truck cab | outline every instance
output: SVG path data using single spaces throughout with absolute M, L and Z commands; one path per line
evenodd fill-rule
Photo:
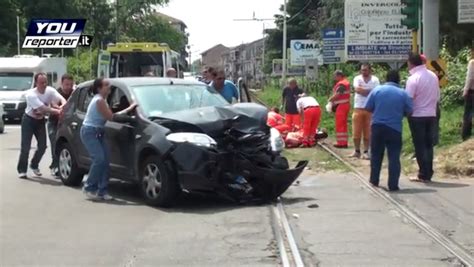
M 34 88 L 34 75 L 41 72 L 47 73 L 48 78 L 48 82 L 50 86 L 56 87 L 60 85 L 60 77 L 67 72 L 67 62 L 65 58 L 45 58 L 36 56 L 24 55 L 11 57 L 0 57 L 0 102 L 3 106 L 4 111 L 3 118 L 10 121 L 21 120 L 26 106 L 25 94 L 28 89 Z

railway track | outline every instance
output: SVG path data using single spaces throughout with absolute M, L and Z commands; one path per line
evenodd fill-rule
M 469 267 L 474 267 L 474 258 L 465 247 L 453 240 L 431 225 L 425 220 L 382 189 L 371 186 L 367 178 L 361 173 L 350 163 L 340 156 L 329 147 L 323 144 L 318 144 L 318 146 L 349 168 L 356 178 L 370 191 L 380 198 L 384 200 L 395 208 L 400 214 L 433 240 L 456 258 L 462 265 Z M 258 103 L 268 107 L 265 102 L 256 96 L 255 93 L 250 91 L 251 98 Z M 281 255 L 285 252 L 280 251 L 280 255 L 282 260 L 288 255 Z M 282 205 L 280 199 L 281 211 L 284 214 Z M 287 265 L 290 266 L 298 266 L 296 265 Z

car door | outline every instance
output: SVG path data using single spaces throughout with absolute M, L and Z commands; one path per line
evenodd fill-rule
M 84 166 L 88 166 L 92 163 L 88 152 L 82 142 L 80 136 L 80 130 L 84 121 L 88 106 L 94 95 L 89 91 L 89 87 L 82 87 L 77 90 L 80 90 L 77 103 L 77 106 L 74 112 L 74 114 L 67 123 L 69 129 L 68 130 L 71 134 L 71 141 L 72 147 L 75 151 L 77 159 L 80 165 Z
M 135 168 L 134 164 L 135 160 L 135 127 L 127 123 L 120 123 L 112 121 L 108 121 L 105 126 L 105 132 L 106 140 L 109 150 L 111 173 L 111 177 L 127 180 L 133 179 L 135 174 Z M 123 110 L 129 106 L 130 100 L 126 93 L 126 90 L 117 86 L 112 86 L 110 95 L 107 100 L 109 106 L 114 113 Z

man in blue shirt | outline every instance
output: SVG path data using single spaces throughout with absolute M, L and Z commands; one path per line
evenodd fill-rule
M 402 145 L 402 139 L 403 117 L 413 112 L 413 104 L 412 100 L 406 92 L 399 85 L 400 77 L 398 71 L 388 71 L 386 78 L 386 83 L 373 89 L 368 97 L 365 109 L 372 113 L 371 130 L 371 168 L 370 183 L 375 186 L 378 186 L 385 148 L 387 148 L 388 159 L 389 163 L 389 174 L 388 187 L 390 191 L 395 191 L 399 190 L 398 184 L 401 171 L 400 156 Z
M 225 79 L 225 72 L 222 70 L 214 70 L 211 75 L 212 75 L 213 80 L 210 85 L 213 88 L 223 96 L 227 101 L 227 102 L 232 103 L 232 99 L 235 98 L 238 102 L 239 98 L 239 94 L 237 89 L 234 83 L 230 81 Z

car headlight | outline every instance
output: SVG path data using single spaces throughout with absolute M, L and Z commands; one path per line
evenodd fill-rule
M 217 144 L 215 140 L 211 137 L 205 134 L 197 133 L 172 133 L 166 136 L 167 140 L 172 141 L 170 142 L 183 143 L 188 142 L 194 144 L 198 146 L 209 147 L 215 147 Z
M 273 128 L 271 128 L 270 131 L 270 146 L 272 151 L 275 152 L 280 152 L 284 150 L 285 144 L 283 139 L 280 133 L 277 129 Z

